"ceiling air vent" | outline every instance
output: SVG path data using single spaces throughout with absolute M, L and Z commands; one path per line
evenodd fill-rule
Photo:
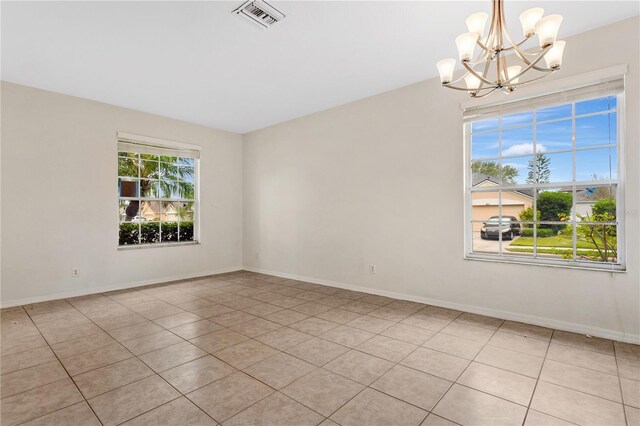
M 260 0 L 249 0 L 232 12 L 243 17 L 265 29 L 270 27 L 281 20 L 284 19 L 285 15 L 264 1 Z

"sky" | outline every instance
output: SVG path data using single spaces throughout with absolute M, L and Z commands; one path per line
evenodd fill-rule
M 593 180 L 594 173 L 600 179 L 617 179 L 616 167 L 617 161 L 615 145 L 617 141 L 616 128 L 616 97 L 612 96 L 575 103 L 576 163 L 576 181 Z M 498 117 L 472 123 L 472 160 L 497 161 L 502 157 L 502 163 L 516 168 L 519 172 L 515 183 L 526 183 L 529 162 L 533 157 L 534 111 L 503 116 L 501 128 Z M 572 104 L 565 104 L 535 111 L 536 123 L 536 149 L 538 153 L 544 153 L 550 160 L 550 182 L 573 182 L 573 157 L 571 152 L 553 152 L 572 149 Z M 583 150 L 578 149 L 602 145 L 614 145 L 614 147 Z M 500 133 L 502 138 L 502 153 L 500 149 Z

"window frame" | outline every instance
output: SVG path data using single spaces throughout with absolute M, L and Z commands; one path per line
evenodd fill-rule
M 502 190 L 531 189 L 537 191 L 546 188 L 552 189 L 565 186 L 569 183 L 573 190 L 573 200 L 572 215 L 577 211 L 576 188 L 584 186 L 602 186 L 600 181 L 575 181 L 576 152 L 606 147 L 611 149 L 611 145 L 585 147 L 576 149 L 575 103 L 601 97 L 616 96 L 616 144 L 612 146 L 616 151 L 617 178 L 615 179 L 616 193 L 617 258 L 615 263 L 581 260 L 573 259 L 569 260 L 543 257 L 536 257 L 535 239 L 532 256 L 528 257 L 504 253 L 502 247 L 502 239 L 500 235 L 498 253 L 473 252 L 473 193 L 482 191 L 473 191 L 472 173 L 471 168 L 472 163 L 471 128 L 473 122 L 483 120 L 464 120 L 463 125 L 464 151 L 463 195 L 464 199 L 464 259 L 504 263 L 613 272 L 626 272 L 625 185 L 625 166 L 626 152 L 625 148 L 626 126 L 625 89 L 619 93 L 595 95 L 563 102 L 550 101 L 548 105 L 532 107 L 528 112 L 548 107 L 564 105 L 568 103 L 572 105 L 572 112 L 570 118 L 572 122 L 571 150 L 550 151 L 551 154 L 562 153 L 572 153 L 572 181 L 531 184 L 499 185 L 491 189 L 499 195 L 499 215 L 502 216 Z M 538 100 L 557 95 L 558 91 L 534 97 Z M 576 226 L 573 226 L 573 253 L 576 254 Z M 497 117 L 511 114 L 505 102 L 505 110 Z M 544 123 L 566 120 L 568 117 L 552 120 L 545 120 Z M 579 114 L 578 118 L 602 113 Z M 499 162 L 506 158 L 499 152 Z M 534 210 L 537 198 L 534 193 L 533 202 Z M 534 113 L 533 127 L 537 124 Z M 533 158 L 537 154 L 534 147 Z M 487 160 L 496 161 L 492 158 Z
M 193 160 L 194 173 L 193 177 L 194 195 L 193 199 L 157 197 L 143 197 L 140 191 L 140 159 L 138 166 L 138 177 L 129 177 L 136 181 L 138 186 L 138 197 L 121 197 L 119 189 L 116 189 L 116 226 L 119 231 L 121 222 L 120 202 L 135 200 L 140 202 L 140 211 L 144 202 L 159 202 L 159 215 L 162 215 L 162 202 L 193 203 L 193 240 L 187 241 L 158 242 L 154 243 L 119 244 L 119 232 L 115 236 L 115 242 L 117 250 L 125 250 L 184 246 L 197 245 L 201 244 L 200 227 L 200 154 L 192 157 L 179 154 L 185 150 L 200 151 L 200 147 L 192 145 L 135 135 L 123 134 L 119 132 L 116 146 L 115 161 L 117 171 L 119 167 L 120 150 L 117 145 L 121 143 L 140 145 L 145 148 L 156 148 L 166 151 L 175 151 L 175 157 L 189 158 Z M 127 179 L 116 172 L 116 177 L 119 182 L 123 178 Z M 159 225 L 162 230 L 162 220 L 158 220 Z M 142 234 L 139 231 L 139 242 Z M 161 179 L 151 179 L 159 182 Z M 164 154 L 151 154 L 161 156 Z M 163 162 L 159 161 L 159 166 Z

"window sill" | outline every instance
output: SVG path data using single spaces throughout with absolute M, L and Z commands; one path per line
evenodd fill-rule
M 200 242 L 196 241 L 191 242 L 187 242 L 165 243 L 151 244 L 129 245 L 117 246 L 117 251 L 123 251 L 143 249 L 161 248 L 172 247 L 192 246 L 196 245 L 200 245 Z
M 466 254 L 464 258 L 466 260 L 513 264 L 543 267 L 573 269 L 595 271 L 613 273 L 626 273 L 626 267 L 622 264 L 613 264 L 608 266 L 601 264 L 575 263 L 571 263 L 559 261 L 557 262 L 547 260 L 543 261 L 537 261 L 533 259 L 527 259 L 527 260 L 509 257 L 500 257 L 475 254 Z

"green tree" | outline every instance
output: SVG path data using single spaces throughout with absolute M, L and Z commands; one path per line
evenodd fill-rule
M 194 171 L 192 160 L 183 158 L 119 152 L 118 170 L 119 176 L 140 177 L 139 189 L 141 197 L 161 197 L 165 198 L 174 197 L 189 199 L 194 199 L 194 187 L 192 183 L 186 181 L 193 177 Z M 139 201 L 131 200 L 125 211 L 126 221 L 130 221 L 138 214 L 140 207 Z
M 528 173 L 527 177 L 526 182 L 530 184 L 537 183 L 545 183 L 549 182 L 550 174 L 550 159 L 546 155 L 542 154 L 537 154 L 529 161 L 528 166 Z
M 542 221 L 551 221 L 555 222 L 564 220 L 571 212 L 573 202 L 573 198 L 572 194 L 564 192 L 546 191 L 539 194 L 536 201 L 537 208 L 539 215 L 539 219 Z M 542 224 L 540 228 L 548 228 L 552 229 L 556 232 L 565 228 L 567 225 L 558 225 Z
M 518 175 L 518 171 L 515 167 L 507 165 L 502 167 L 502 172 L 500 171 L 500 167 L 498 163 L 493 161 L 483 161 L 477 160 L 472 162 L 471 168 L 472 172 L 484 174 L 499 180 L 502 176 L 502 182 L 514 184 L 515 183 L 515 179 Z

